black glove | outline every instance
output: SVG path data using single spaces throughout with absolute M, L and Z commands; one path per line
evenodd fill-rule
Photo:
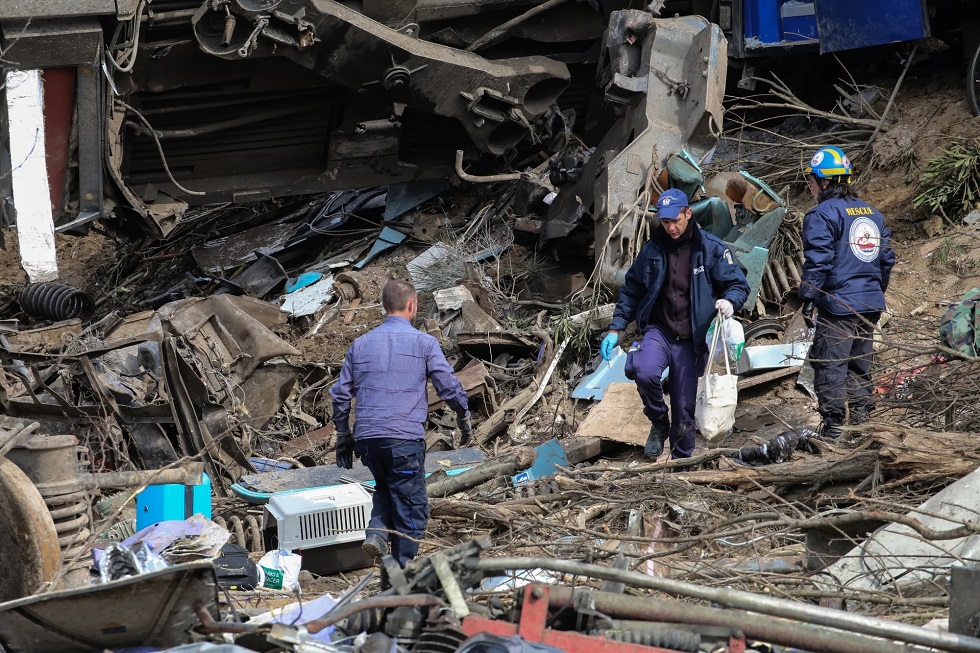
M 461 414 L 457 414 L 457 426 L 461 433 L 460 442 L 460 446 L 464 446 L 468 444 L 471 438 L 473 429 L 468 410 L 466 413 Z
M 354 439 L 351 433 L 337 430 L 336 457 L 336 463 L 338 468 L 351 470 L 353 466 L 354 448 Z
M 808 301 L 803 304 L 802 309 L 802 314 L 805 322 L 808 328 L 812 328 L 814 324 L 813 316 L 814 310 L 814 304 L 812 301 Z

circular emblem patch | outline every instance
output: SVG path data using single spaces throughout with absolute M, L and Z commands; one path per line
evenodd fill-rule
M 881 238 L 879 228 L 872 219 L 865 217 L 859 217 L 852 223 L 849 233 L 849 241 L 851 250 L 858 259 L 865 262 L 872 262 L 878 257 Z
M 811 160 L 810 165 L 811 168 L 815 168 L 820 165 L 824 157 L 824 151 L 818 151 Z

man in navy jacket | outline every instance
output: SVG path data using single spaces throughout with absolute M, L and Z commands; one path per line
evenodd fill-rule
M 607 361 L 619 339 L 619 332 L 634 320 L 643 340 L 627 354 L 626 377 L 635 380 L 644 406 L 644 412 L 652 424 L 644 452 L 647 457 L 656 458 L 662 453 L 664 441 L 669 437 L 673 458 L 691 457 L 695 442 L 694 414 L 698 379 L 703 374 L 707 358 L 706 333 L 719 310 L 727 319 L 745 303 L 749 290 L 744 274 L 727 246 L 716 237 L 699 229 L 690 209 L 687 196 L 676 188 L 661 193 L 656 205 L 660 227 L 643 246 L 627 274 L 615 310 L 609 333 L 602 342 L 601 353 Z M 662 374 L 669 365 L 672 424 L 665 403 L 661 382 Z
M 799 294 L 804 303 L 803 315 L 811 320 L 814 305 L 821 309 L 809 355 L 815 374 L 814 385 L 818 400 L 818 409 L 823 419 L 822 435 L 837 438 L 848 414 L 852 425 L 868 420 L 872 407 L 872 381 L 870 372 L 873 349 L 873 331 L 885 307 L 885 294 L 896 257 L 890 243 L 891 234 L 881 213 L 857 197 L 849 187 L 851 164 L 844 152 L 834 146 L 817 151 L 806 170 L 811 192 L 819 204 L 804 216 L 802 232 L 805 258 Z

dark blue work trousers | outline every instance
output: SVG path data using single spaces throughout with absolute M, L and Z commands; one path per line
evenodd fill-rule
M 809 351 L 809 358 L 814 371 L 814 387 L 818 400 L 818 410 L 827 426 L 843 426 L 847 411 L 869 414 L 873 406 L 873 386 L 871 372 L 873 349 L 874 326 L 880 318 L 880 312 L 840 316 L 822 312 L 818 317 L 813 344 Z
M 686 458 L 692 455 L 695 445 L 695 409 L 698 379 L 704 372 L 707 356 L 696 352 L 693 339 L 673 339 L 660 327 L 653 325 L 646 328 L 637 349 L 628 354 L 625 371 L 627 377 L 635 380 L 638 392 L 644 405 L 644 414 L 654 424 L 668 421 L 668 410 L 665 403 L 661 379 L 664 371 L 669 367 L 670 412 L 671 420 L 669 439 L 672 458 Z
M 403 566 L 417 555 L 420 542 L 424 535 L 429 514 L 424 471 L 425 441 L 390 438 L 371 438 L 355 441 L 355 451 L 374 476 L 376 487 L 373 497 L 371 517 L 367 533 L 377 535 L 389 543 L 391 555 Z

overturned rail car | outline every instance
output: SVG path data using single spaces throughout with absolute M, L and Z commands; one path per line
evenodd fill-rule
M 647 145 L 659 140 L 662 155 L 689 146 L 697 157 L 710 150 L 720 131 L 722 89 L 725 76 L 725 38 L 716 25 L 696 16 L 656 21 L 648 11 L 620 11 L 625 2 L 490 0 L 479 2 L 452 0 L 338 2 L 333 0 L 9 0 L 0 4 L 4 74 L 40 70 L 43 81 L 44 133 L 52 208 L 62 229 L 105 214 L 107 196 L 127 214 L 139 213 L 155 236 L 166 236 L 178 228 L 188 207 L 229 202 L 243 203 L 276 197 L 445 177 L 452 173 L 455 151 L 464 150 L 467 160 L 504 161 L 540 144 L 570 113 L 599 131 L 616 129 L 616 139 L 644 138 Z M 7 174 L 0 177 L 7 215 L 17 203 Z M 630 154 L 627 173 L 648 165 L 653 154 L 648 147 L 639 160 Z M 19 162 L 7 147 L 2 165 L 10 172 Z M 614 178 L 623 163 L 610 161 Z M 5 131 L 26 129 L 8 121 Z

